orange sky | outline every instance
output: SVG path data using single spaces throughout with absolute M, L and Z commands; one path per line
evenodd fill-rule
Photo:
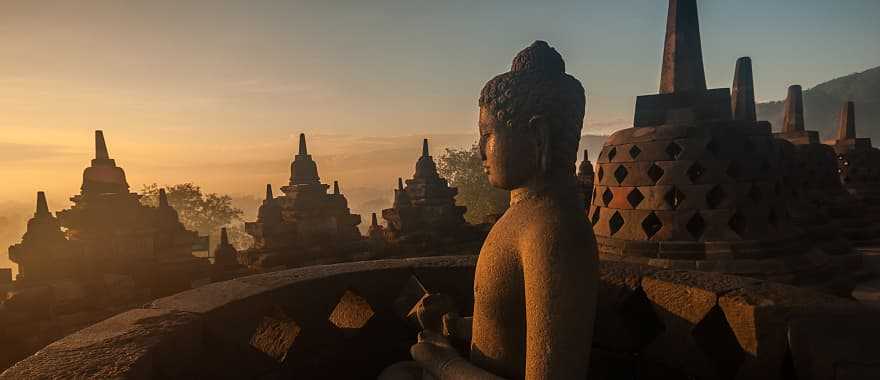
M 125 169 L 133 191 L 148 183 L 171 184 L 192 181 L 210 192 L 262 196 L 265 183 L 285 184 L 298 132 L 306 132 L 323 180 L 338 179 L 354 205 L 390 196 L 397 176 L 410 177 L 422 137 L 431 137 L 436 157 L 445 146 L 466 147 L 476 138 L 477 97 L 484 82 L 507 69 L 514 54 L 537 38 L 549 41 L 565 56 L 568 71 L 583 81 L 589 97 L 585 133 L 602 134 L 630 126 L 635 95 L 656 93 L 666 11 L 666 2 L 555 0 L 539 3 L 528 1 L 429 1 L 195 0 L 191 1 L 33 0 L 0 2 L 0 176 L 6 181 L 0 188 L 0 219 L 4 207 L 32 207 L 35 191 L 46 190 L 52 210 L 69 207 L 67 199 L 78 191 L 82 171 L 92 157 L 93 130 L 104 129 L 112 157 Z M 706 70 L 711 87 L 729 87 L 737 57 L 749 55 L 754 59 L 757 95 L 760 100 L 781 99 L 788 85 L 798 83 L 807 88 L 826 80 L 877 66 L 880 61 L 880 26 L 873 17 L 880 11 L 877 0 L 845 0 L 846 6 L 822 0 L 738 1 L 700 1 Z M 0 267 L 5 256 L 0 246 Z

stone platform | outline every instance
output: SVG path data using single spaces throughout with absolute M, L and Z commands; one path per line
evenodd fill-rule
M 408 350 L 418 331 L 405 317 L 420 295 L 411 285 L 415 278 L 430 291 L 449 294 L 461 305 L 471 305 L 475 257 L 436 257 L 432 258 L 372 261 L 312 267 L 252 276 L 209 285 L 168 297 L 113 317 L 60 340 L 0 374 L 0 379 L 19 379 L 40 377 L 145 379 L 152 378 L 374 378 L 385 365 L 408 358 Z M 879 331 L 873 327 L 880 314 L 852 301 L 790 286 L 719 274 L 663 269 L 625 263 L 603 262 L 600 269 L 600 283 L 591 378 L 789 379 L 782 374 L 796 374 L 798 379 L 830 379 L 845 372 L 875 378 L 880 375 Z M 465 306 L 460 314 L 470 315 Z

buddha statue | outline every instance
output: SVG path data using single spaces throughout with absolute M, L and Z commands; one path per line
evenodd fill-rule
M 470 360 L 463 359 L 442 334 L 427 326 L 410 352 L 426 378 L 449 379 L 525 378 L 530 379 L 584 379 L 588 369 L 598 281 L 596 240 L 583 212 L 584 202 L 575 177 L 575 162 L 585 111 L 585 93 L 579 81 L 565 72 L 564 62 L 558 52 L 543 41 L 537 41 L 515 56 L 510 72 L 499 75 L 485 85 L 480 98 L 480 148 L 484 169 L 492 186 L 511 191 L 510 207 L 492 228 L 482 247 L 476 267 Z M 419 320 L 436 321 L 438 317 L 420 315 Z M 379 378 L 407 378 L 389 376 L 391 367 Z

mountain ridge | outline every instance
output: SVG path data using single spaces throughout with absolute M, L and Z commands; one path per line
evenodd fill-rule
M 847 101 L 855 101 L 856 111 L 857 136 L 875 139 L 880 139 L 880 66 L 860 72 L 851 74 L 824 82 L 804 91 L 804 113 L 806 129 L 818 131 L 823 140 L 835 138 L 837 130 L 837 122 L 841 107 Z M 783 117 L 784 100 L 779 100 L 757 104 L 758 119 L 770 121 L 774 126 L 774 131 L 781 129 Z

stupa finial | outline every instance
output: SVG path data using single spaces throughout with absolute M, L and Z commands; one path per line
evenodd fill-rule
M 222 227 L 221 230 L 220 242 L 220 246 L 225 246 L 229 245 L 227 227 Z
M 428 157 L 429 155 L 429 147 L 428 140 L 426 137 L 424 140 L 423 138 L 422 155 L 424 157 Z
M 399 177 L 398 180 L 398 190 L 402 191 L 404 190 L 403 181 L 401 177 Z
M 36 217 L 47 216 L 51 216 L 48 206 L 45 194 L 43 191 L 38 191 L 37 193 L 36 210 L 34 216 Z
M 378 225 L 377 213 L 373 212 L 371 218 L 371 227 L 377 227 Z
M 167 196 L 166 191 L 163 187 L 162 189 L 159 189 L 159 194 L 158 198 L 159 202 L 159 207 L 162 208 L 170 207 L 169 204 Z
M 299 155 L 306 155 L 308 154 L 305 135 L 304 133 L 300 133 L 299 138 Z
M 839 118 L 838 138 L 839 140 L 854 139 L 856 138 L 855 122 L 855 107 L 854 102 L 848 101 L 842 106 Z
M 95 130 L 95 160 L 106 160 L 110 159 L 107 147 L 102 130 Z
M 799 85 L 793 85 L 788 88 L 788 94 L 784 104 L 784 109 L 783 132 L 798 132 L 805 131 L 804 111 L 802 87 Z
M 339 195 L 340 193 L 339 182 L 334 180 L 333 185 L 333 194 L 335 195 Z
M 751 57 L 742 57 L 737 60 L 736 65 L 734 80 L 732 88 L 732 111 L 734 120 L 753 122 L 757 121 L 752 63 Z
M 670 0 L 669 5 L 660 89 L 661 94 L 696 91 L 706 91 L 707 88 L 703 63 L 699 22 L 696 0 Z
M 271 184 L 267 184 L 266 187 L 266 194 L 265 201 L 270 201 L 274 198 L 273 193 L 272 186 Z

